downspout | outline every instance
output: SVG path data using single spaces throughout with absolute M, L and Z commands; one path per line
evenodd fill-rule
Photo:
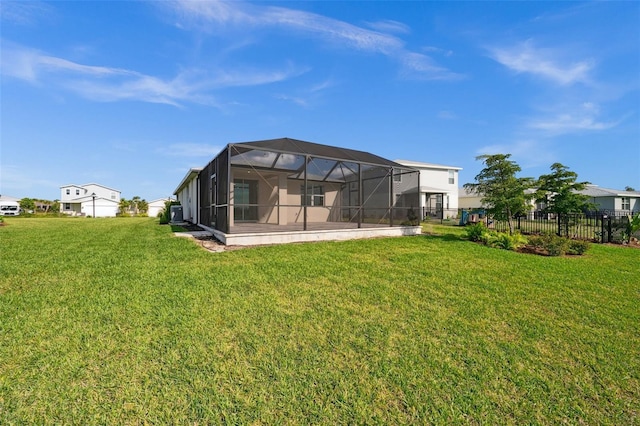
M 362 164 L 358 162 L 358 184 L 359 188 L 358 195 L 358 207 L 359 205 L 358 214 L 358 228 L 362 228 L 363 210 L 363 194 L 362 171 Z
M 231 207 L 232 206 L 231 199 L 231 190 L 232 186 L 231 173 L 231 150 L 232 146 L 230 143 L 227 150 L 227 157 L 226 162 L 227 160 L 227 217 L 226 224 L 224 232 L 229 233 L 230 231 Z
M 389 199 L 390 223 L 390 227 L 394 226 L 393 225 L 394 211 L 394 195 L 393 191 L 394 187 L 393 183 L 394 175 L 394 168 L 392 167 L 390 168 L 389 185 Z
M 304 174 L 304 178 L 303 201 L 303 230 L 306 231 L 307 229 L 307 211 L 308 189 L 308 163 L 310 159 L 309 155 L 305 156 Z

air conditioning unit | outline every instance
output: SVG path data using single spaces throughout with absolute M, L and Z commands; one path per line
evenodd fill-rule
M 170 208 L 170 222 L 173 223 L 179 223 L 183 222 L 183 209 L 181 205 L 171 205 Z

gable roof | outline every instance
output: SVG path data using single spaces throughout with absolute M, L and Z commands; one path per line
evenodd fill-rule
M 401 164 L 412 167 L 417 168 L 445 169 L 448 170 L 462 170 L 461 167 L 445 165 L 433 163 L 419 162 L 410 160 L 406 160 L 396 159 L 395 162 Z
M 61 186 L 60 189 L 63 189 L 68 187 L 72 187 L 86 189 L 90 186 L 97 186 L 111 191 L 120 193 L 121 191 L 100 184 L 94 183 L 88 183 L 86 184 L 80 185 L 74 184 L 70 184 Z
M 611 189 L 607 188 L 603 188 L 596 185 L 589 184 L 584 190 L 578 191 L 578 193 L 592 197 L 633 197 L 640 198 L 640 192 L 636 191 L 628 191 Z
M 235 147 L 242 147 L 256 149 L 261 149 L 288 153 L 303 154 L 337 160 L 345 160 L 382 166 L 402 168 L 408 167 L 367 152 L 298 140 L 284 137 L 284 138 L 229 144 Z
M 193 167 L 195 168 L 190 168 L 189 170 L 178 186 L 176 188 L 173 193 L 173 194 L 177 194 L 190 182 L 195 178 L 199 175 L 198 174 L 204 169 L 201 167 Z

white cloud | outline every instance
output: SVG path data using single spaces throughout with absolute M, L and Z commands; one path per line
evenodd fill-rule
M 497 144 L 480 147 L 476 152 L 477 155 L 508 154 L 512 154 L 512 159 L 520 164 L 522 168 L 528 168 L 542 166 L 556 162 L 556 155 L 552 149 L 548 147 L 544 141 L 534 140 L 527 140 L 519 140 L 512 143 Z
M 308 12 L 280 7 L 263 7 L 240 2 L 223 3 L 218 1 L 202 2 L 195 2 L 187 0 L 182 0 L 169 3 L 161 3 L 161 7 L 170 6 L 180 21 L 177 25 L 182 28 L 188 27 L 207 32 L 224 29 L 231 25 L 242 26 L 244 31 L 248 27 L 271 27 L 289 30 L 296 30 L 336 44 L 336 45 L 362 51 L 381 54 L 396 60 L 408 70 L 404 75 L 413 76 L 420 74 L 423 79 L 457 79 L 459 75 L 443 67 L 434 64 L 428 56 L 406 49 L 404 41 L 388 32 L 408 31 L 408 27 L 394 21 L 385 21 L 377 24 L 377 31 L 364 28 L 339 20 Z
M 541 130 L 552 135 L 556 135 L 580 132 L 585 131 L 600 131 L 609 129 L 615 127 L 621 123 L 628 115 L 616 120 L 608 121 L 599 119 L 600 109 L 598 105 L 590 102 L 586 102 L 574 108 L 563 107 L 560 112 L 550 114 L 550 116 L 532 119 L 527 123 L 527 127 L 534 129 Z
M 441 119 L 449 120 L 453 120 L 458 118 L 458 116 L 454 113 L 451 111 L 446 110 L 442 110 L 437 113 L 437 117 Z
M 453 51 L 433 46 L 426 46 L 421 49 L 426 52 L 431 52 L 441 54 L 447 57 L 449 57 L 453 55 Z
M 2 1 L 0 4 L 0 18 L 3 22 L 28 26 L 35 25 L 42 18 L 48 19 L 52 14 L 52 7 L 41 1 Z
M 371 22 L 367 22 L 367 25 L 371 28 L 377 31 L 390 33 L 407 34 L 411 32 L 410 27 L 403 23 L 397 21 L 391 20 L 380 20 L 382 21 Z
M 570 85 L 578 82 L 588 83 L 590 79 L 590 73 L 594 66 L 594 60 L 588 59 L 567 63 L 566 58 L 571 56 L 570 52 L 563 51 L 559 49 L 543 48 L 535 47 L 530 40 L 515 46 L 496 48 L 490 48 L 491 57 L 498 62 L 515 72 L 533 74 L 562 85 Z
M 12 164 L 2 164 L 0 171 L 0 194 L 21 198 L 26 197 L 33 197 L 34 191 L 41 191 L 45 190 L 54 194 L 59 194 L 60 183 L 37 175 L 38 172 L 27 166 L 20 166 Z
M 174 78 L 166 79 L 148 75 L 125 69 L 81 64 L 53 56 L 31 49 L 4 42 L 3 47 L 3 60 L 0 70 L 1 74 L 29 82 L 33 84 L 66 89 L 88 99 L 106 102 L 130 100 L 179 106 L 184 102 L 212 105 L 216 104 L 211 92 L 216 89 L 228 87 L 264 85 L 285 80 L 303 74 L 308 69 L 299 69 L 289 64 L 284 69 L 278 70 L 225 69 L 208 71 L 192 69 L 179 72 Z

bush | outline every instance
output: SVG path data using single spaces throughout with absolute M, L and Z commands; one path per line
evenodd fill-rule
M 575 255 L 582 255 L 587 252 L 591 245 L 590 242 L 583 240 L 570 240 L 568 244 L 567 253 Z
M 569 241 L 567 238 L 556 236 L 558 235 L 552 235 L 545 243 L 543 247 L 547 252 L 551 256 L 561 256 L 565 254 L 567 250 Z
M 474 224 L 469 225 L 465 228 L 465 232 L 468 239 L 475 242 L 483 241 L 483 235 L 487 234 L 488 230 L 482 221 Z
M 401 222 L 402 227 L 403 226 L 415 226 L 419 225 L 420 222 L 418 217 L 413 208 L 414 207 L 410 207 L 407 213 L 407 220 Z
M 480 222 L 472 225 L 468 225 L 465 229 L 466 235 L 470 241 L 479 242 L 491 247 L 514 251 L 526 244 L 527 239 L 518 233 L 511 235 L 505 233 L 489 230 L 484 223 Z
M 532 235 L 528 236 L 528 245 L 534 248 L 539 249 L 543 249 L 545 244 L 545 240 L 543 236 L 541 235 Z
M 521 247 L 527 243 L 527 239 L 520 234 L 515 232 L 512 236 L 506 233 L 489 232 L 489 235 L 486 244 L 492 247 L 497 248 L 514 251 Z
M 533 235 L 528 238 L 528 244 L 537 249 L 541 249 L 551 256 L 560 256 L 566 253 L 569 246 L 570 240 L 567 238 L 558 236 L 553 233 L 546 233 L 539 235 Z

